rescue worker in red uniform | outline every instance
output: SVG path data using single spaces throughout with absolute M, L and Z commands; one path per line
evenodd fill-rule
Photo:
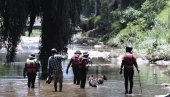
M 35 88 L 35 84 L 36 74 L 39 70 L 39 68 L 40 64 L 38 62 L 37 64 L 37 59 L 35 58 L 35 54 L 31 54 L 30 56 L 29 54 L 29 57 L 26 61 L 23 74 L 24 78 L 25 78 L 27 74 L 28 80 L 28 84 L 27 82 L 28 88 Z
M 79 66 L 80 78 L 80 88 L 83 89 L 85 88 L 86 80 L 87 72 L 89 67 L 89 63 L 90 65 L 92 63 L 89 57 L 89 53 L 88 52 L 84 52 L 82 57 L 80 58 L 80 62 L 81 62 Z
M 79 85 L 80 83 L 79 71 L 79 67 L 80 61 L 79 60 L 81 53 L 80 51 L 77 51 L 73 54 L 75 55 L 71 58 L 66 70 L 66 74 L 68 74 L 68 70 L 71 64 L 74 76 L 73 80 L 73 84 L 75 84 Z
M 127 93 L 131 94 L 132 93 L 133 85 L 133 81 L 134 71 L 134 67 L 135 65 L 136 69 L 138 72 L 139 74 L 138 64 L 137 66 L 136 58 L 132 52 L 132 48 L 133 50 L 132 46 L 127 46 L 126 48 L 126 52 L 122 60 L 120 72 L 120 74 L 122 74 L 122 70 L 124 69 L 124 73 L 125 85 L 125 94 L 129 94 Z M 128 93 L 128 90 L 128 80 L 130 83 L 130 89 Z

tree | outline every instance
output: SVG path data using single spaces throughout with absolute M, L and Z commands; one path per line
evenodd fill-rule
M 100 13 L 101 4 L 100 0 L 95 0 L 95 16 L 99 15 Z
M 50 1 L 44 0 L 42 8 L 43 18 L 42 25 L 42 29 L 41 42 L 40 55 L 41 63 L 44 64 L 42 68 L 43 73 L 46 74 L 46 66 L 50 53 L 49 53 L 52 48 L 56 48 L 59 51 L 61 51 L 65 45 L 67 45 L 69 40 L 70 40 L 72 33 L 71 35 L 71 30 L 72 26 L 77 26 L 75 25 L 79 22 L 79 18 L 80 12 L 81 4 L 80 0 L 57 0 L 59 1 L 53 0 Z
M 20 38 L 24 31 L 24 29 L 26 26 L 26 21 L 28 16 L 27 5 L 28 0 L 0 0 L 0 18 L 1 22 L 0 27 L 0 32 L 2 36 L 2 41 L 6 42 L 5 43 L 5 47 L 7 48 L 7 62 L 15 61 L 14 60 L 14 58 L 16 50 L 17 45 L 20 41 Z
M 67 45 L 69 40 L 70 40 L 72 34 L 71 32 L 71 28 L 79 23 L 81 7 L 81 0 L 0 0 L 0 34 L 2 34 L 2 38 L 5 43 L 6 40 L 7 56 L 7 61 L 9 62 L 14 61 L 15 54 L 17 45 L 20 41 L 20 38 L 22 34 L 24 34 L 26 27 L 26 22 L 29 16 L 30 18 L 28 30 L 29 31 L 29 35 L 31 34 L 33 25 L 35 21 L 36 16 L 41 16 L 42 18 L 42 28 L 41 39 L 40 56 L 40 60 L 42 64 L 42 75 L 46 74 L 47 66 L 47 61 L 50 54 L 50 49 L 55 48 L 59 51 L 61 51 L 65 45 Z

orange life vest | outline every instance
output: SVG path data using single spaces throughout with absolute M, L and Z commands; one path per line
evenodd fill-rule
M 36 73 L 36 64 L 35 60 L 33 60 L 27 59 L 26 66 L 27 64 L 27 73 L 31 74 Z

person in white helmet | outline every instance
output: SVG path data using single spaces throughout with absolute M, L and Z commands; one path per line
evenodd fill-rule
M 30 54 L 26 61 L 23 74 L 24 78 L 25 78 L 27 74 L 28 79 L 27 86 L 28 84 L 28 88 L 35 88 L 35 82 L 36 76 L 37 74 L 35 73 L 39 72 L 39 69 L 40 65 L 36 58 L 35 54 Z

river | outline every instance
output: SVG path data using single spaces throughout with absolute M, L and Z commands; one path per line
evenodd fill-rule
M 28 89 L 27 86 L 27 79 L 22 77 L 24 63 L 23 60 L 25 60 L 27 56 L 28 53 L 30 53 L 29 50 L 26 52 L 22 52 L 18 53 L 18 55 L 17 59 L 20 63 L 14 63 L 11 65 L 0 65 L 0 97 L 166 97 L 162 95 L 166 95 L 169 91 L 170 92 L 168 88 L 170 83 L 170 77 L 162 73 L 166 70 L 170 69 L 170 67 L 168 66 L 159 66 L 150 64 L 145 64 L 145 62 L 146 61 L 140 62 L 144 64 L 139 64 L 140 74 L 138 74 L 135 70 L 134 79 L 134 83 L 133 94 L 131 95 L 124 95 L 124 82 L 123 75 L 119 74 L 120 65 L 119 58 L 114 58 L 115 61 L 105 60 L 102 58 L 107 59 L 111 51 L 117 52 L 116 51 L 120 52 L 120 50 L 112 49 L 113 48 L 105 49 L 94 49 L 93 47 L 87 46 L 70 45 L 69 47 L 68 54 L 68 60 L 65 61 L 63 65 L 64 79 L 63 88 L 63 92 L 54 92 L 53 85 L 54 84 L 46 84 L 44 80 L 39 80 L 37 75 L 35 89 Z M 94 88 L 89 86 L 87 81 L 85 89 L 80 89 L 80 86 L 76 85 L 73 85 L 72 80 L 73 76 L 71 67 L 69 70 L 68 76 L 65 72 L 69 60 L 76 50 L 81 50 L 82 52 L 87 51 L 90 53 L 90 57 L 92 57 L 93 61 L 93 65 L 89 68 L 88 75 L 92 75 L 96 76 L 100 75 L 104 75 L 106 76 L 108 80 L 103 82 L 105 83 L 97 88 Z M 24 49 L 37 49 L 37 44 L 34 44 L 34 47 L 26 45 L 29 47 Z M 3 64 L 4 52 L 1 52 L 1 56 L 2 62 Z M 140 77 L 140 83 L 139 81 L 139 76 Z M 141 82 L 141 87 L 140 89 L 140 84 Z M 142 93 L 141 95 L 141 90 L 142 88 Z

